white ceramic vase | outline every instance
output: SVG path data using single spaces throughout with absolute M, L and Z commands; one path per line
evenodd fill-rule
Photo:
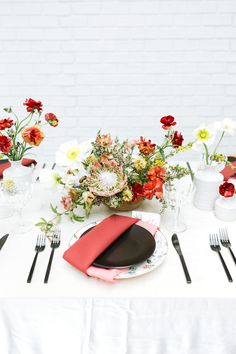
M 231 197 L 227 198 L 223 197 L 224 196 L 220 196 L 216 199 L 215 204 L 215 214 L 217 218 L 223 221 L 229 222 L 234 221 L 236 220 L 236 196 Z
M 203 169 L 199 170 L 195 173 L 194 179 L 195 189 L 196 187 L 195 194 L 193 199 L 193 203 L 195 207 L 201 210 L 207 210 L 209 211 L 214 209 L 215 200 L 216 200 L 219 194 L 219 187 L 223 181 L 223 175 L 218 171 L 222 170 L 222 166 L 217 166 L 205 165 Z
M 28 182 L 30 183 L 32 179 L 32 177 L 33 169 L 29 167 L 26 167 L 22 165 L 21 160 L 17 161 L 10 161 L 11 165 L 10 167 L 3 171 L 3 179 L 10 179 L 14 181 L 15 183 Z

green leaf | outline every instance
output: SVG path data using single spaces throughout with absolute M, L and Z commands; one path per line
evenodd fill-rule
M 50 202 L 50 207 L 53 212 L 58 215 L 59 214 L 57 208 L 58 210 L 58 207 L 54 207 Z

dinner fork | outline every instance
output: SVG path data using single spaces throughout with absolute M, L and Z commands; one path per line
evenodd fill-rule
M 48 283 L 48 281 L 50 273 L 52 263 L 55 249 L 59 247 L 60 245 L 60 234 L 61 234 L 60 230 L 55 230 L 53 234 L 51 244 L 51 248 L 52 248 L 49 260 L 46 272 L 44 280 L 44 283 Z
M 31 283 L 31 282 L 33 275 L 35 267 L 37 260 L 38 254 L 43 251 L 44 251 L 45 247 L 45 235 L 41 234 L 39 234 L 36 241 L 35 250 L 36 253 L 30 270 L 27 280 L 27 283 Z
M 236 258 L 231 248 L 231 243 L 229 239 L 228 232 L 226 228 L 221 228 L 223 229 L 219 229 L 220 240 L 222 245 L 227 248 L 228 248 L 233 259 L 236 265 Z
M 220 250 L 221 252 L 221 248 L 219 242 L 218 235 L 216 234 L 210 234 L 209 236 L 210 246 L 212 250 L 218 253 L 222 264 L 226 274 L 229 282 L 233 282 L 233 280 L 230 273 L 222 256 Z

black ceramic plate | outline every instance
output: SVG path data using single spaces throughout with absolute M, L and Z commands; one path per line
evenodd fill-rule
M 144 261 L 152 255 L 155 249 L 156 245 L 155 240 L 151 233 L 145 229 L 137 225 L 133 225 L 127 230 L 111 245 L 94 261 L 93 265 L 104 268 L 125 268 Z M 92 229 L 92 227 L 83 233 L 82 236 Z

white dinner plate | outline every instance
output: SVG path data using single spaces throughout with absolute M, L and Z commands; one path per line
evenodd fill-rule
M 136 277 L 150 272 L 160 266 L 164 261 L 168 251 L 168 245 L 167 241 L 165 237 L 161 231 L 157 231 L 155 236 L 156 246 L 154 252 L 151 257 L 150 257 L 145 261 L 141 263 L 131 266 L 121 273 L 114 278 L 116 279 L 126 279 Z M 86 225 L 76 232 L 72 237 L 70 241 L 69 246 L 71 246 L 81 237 L 84 232 L 100 223 L 102 221 L 96 221 L 98 222 L 93 222 Z

